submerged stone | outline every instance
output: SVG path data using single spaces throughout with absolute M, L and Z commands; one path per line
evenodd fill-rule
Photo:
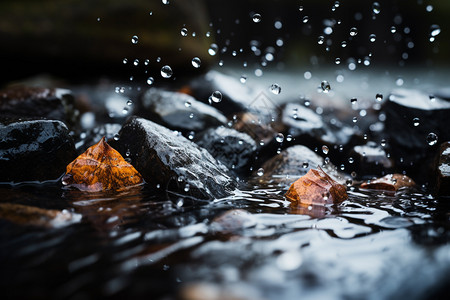
M 209 127 L 224 125 L 227 121 L 226 117 L 213 107 L 198 101 L 193 97 L 183 93 L 173 92 L 156 88 L 152 88 L 143 94 L 141 102 L 143 108 L 136 113 L 138 115 L 153 121 L 174 130 L 179 130 L 184 132 L 193 131 L 198 131 L 203 130 Z
M 64 172 L 66 165 L 76 157 L 76 153 L 73 141 L 65 124 L 57 120 L 37 120 L 35 119 L 27 120 L 0 118 L 0 182 L 13 182 L 54 180 L 61 176 Z
M 254 160 L 257 147 L 256 142 L 248 135 L 230 128 L 221 126 L 214 129 L 210 129 L 203 133 L 197 142 L 198 145 L 204 148 L 217 160 L 224 164 L 228 168 L 238 173 L 248 173 L 250 166 Z
M 437 194 L 441 196 L 450 196 L 450 142 L 446 142 L 441 144 L 439 154 L 437 168 Z
M 228 196 L 237 184 L 228 174 L 228 169 L 217 161 L 204 149 L 185 138 L 164 127 L 146 119 L 135 117 L 131 117 L 124 125 L 121 130 L 119 140 L 111 144 L 124 156 L 128 152 L 131 163 L 139 172 L 147 183 L 167 190 L 201 199 L 210 199 Z

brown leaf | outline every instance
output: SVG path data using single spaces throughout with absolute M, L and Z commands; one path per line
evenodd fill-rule
M 307 174 L 303 176 L 293 183 L 285 195 L 288 200 L 304 205 L 324 205 L 326 204 L 340 202 L 348 198 L 345 186 L 340 184 L 334 180 L 319 167 L 318 169 L 310 169 Z
M 99 142 L 88 149 L 67 166 L 65 175 L 62 180 L 63 184 L 70 187 L 74 187 L 80 190 L 85 191 L 93 192 L 105 190 L 119 190 L 142 183 L 142 178 L 138 171 L 130 164 L 124 160 L 120 153 L 107 144 L 104 137 Z
M 361 184 L 360 188 L 365 189 L 385 190 L 388 191 L 396 191 L 401 188 L 406 187 L 412 187 L 416 184 L 412 179 L 405 175 L 399 174 L 389 174 L 385 176 L 374 180 L 367 181 Z

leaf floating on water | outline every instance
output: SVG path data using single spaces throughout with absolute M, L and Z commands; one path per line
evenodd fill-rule
M 138 171 L 121 156 L 119 152 L 114 149 L 107 143 L 103 137 L 99 142 L 88 149 L 67 166 L 65 175 L 62 180 L 63 184 L 69 187 L 73 187 L 83 191 L 95 192 L 105 190 L 119 190 L 142 183 L 142 178 Z
M 388 191 L 396 191 L 401 188 L 406 187 L 411 187 L 415 186 L 415 182 L 412 179 L 405 175 L 399 174 L 389 174 L 385 176 L 374 180 L 372 180 L 362 183 L 360 187 L 363 189 L 385 190 Z
M 296 202 L 303 205 L 322 205 L 340 202 L 348 198 L 346 191 L 346 187 L 343 185 L 338 183 L 327 174 L 319 167 L 318 169 L 310 169 L 307 174 L 303 176 L 293 183 L 285 195 L 286 198 L 293 202 Z

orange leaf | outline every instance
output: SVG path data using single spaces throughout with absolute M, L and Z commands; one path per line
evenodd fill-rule
M 80 190 L 93 192 L 105 190 L 120 190 L 126 187 L 136 185 L 142 183 L 142 178 L 138 171 L 130 164 L 124 160 L 122 156 L 106 142 L 104 137 L 97 143 L 89 148 L 66 167 L 66 174 L 62 180 L 63 184 L 70 187 L 74 187 Z
M 307 174 L 306 174 L 293 183 L 285 195 L 288 200 L 304 205 L 324 205 L 326 204 L 340 202 L 348 198 L 345 186 L 340 184 L 334 180 L 319 167 L 318 169 L 310 169 Z
M 374 180 L 372 180 L 362 183 L 360 187 L 363 189 L 373 189 L 377 190 L 396 191 L 403 187 L 411 187 L 415 185 L 415 183 L 412 179 L 405 175 L 399 174 L 389 174 L 385 176 Z

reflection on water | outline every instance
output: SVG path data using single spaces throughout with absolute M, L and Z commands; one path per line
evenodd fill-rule
M 323 207 L 301 207 L 291 205 L 283 196 L 283 191 L 261 187 L 238 191 L 232 196 L 207 204 L 184 199 L 141 187 L 117 193 L 88 194 L 76 191 L 61 190 L 58 186 L 47 186 L 43 189 L 32 185 L 13 187 L 1 187 L 2 203 L 8 202 L 50 210 L 65 210 L 82 216 L 82 220 L 66 227 L 47 228 L 27 225 L 1 220 L 0 245 L 1 285 L 13 291 L 12 297 L 66 297 L 70 298 L 141 297 L 194 299 L 209 295 L 210 299 L 271 299 L 294 299 L 301 295 L 302 299 L 415 299 L 432 298 L 444 289 L 450 274 L 450 258 L 448 206 L 426 194 L 406 192 L 387 194 L 355 189 L 348 191 L 349 199 L 340 204 Z

